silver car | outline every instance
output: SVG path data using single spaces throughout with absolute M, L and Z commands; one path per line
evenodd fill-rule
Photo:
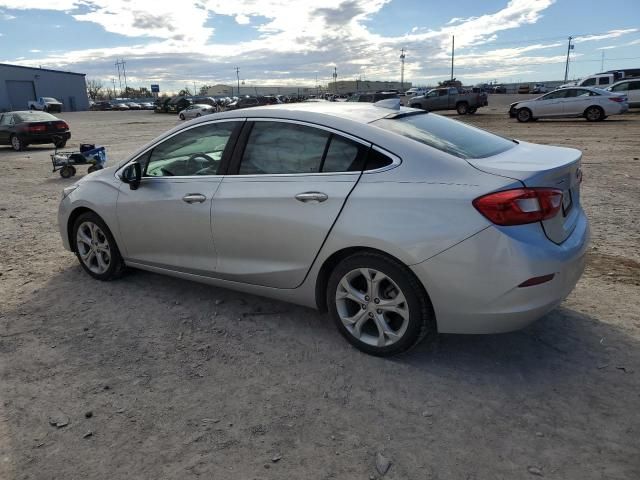
M 629 108 L 627 96 L 621 94 L 609 92 L 598 88 L 582 87 L 570 87 L 566 88 L 560 88 L 537 98 L 513 103 L 510 106 L 509 113 L 510 117 L 515 118 L 520 122 L 527 122 L 541 118 L 583 117 L 588 121 L 601 121 L 612 115 L 625 113 Z
M 580 203 L 581 152 L 573 149 L 538 145 L 507 139 L 435 114 L 399 106 L 394 99 L 375 104 L 326 102 L 289 104 L 213 114 L 184 124 L 153 140 L 121 164 L 91 174 L 65 189 L 59 209 L 60 231 L 65 248 L 75 252 L 84 270 L 98 280 L 112 280 L 129 267 L 167 274 L 328 311 L 341 333 L 356 347 L 375 356 L 396 354 L 437 333 L 497 333 L 522 328 L 556 307 L 572 291 L 582 272 L 589 235 L 588 222 Z
M 187 120 L 200 117 L 206 115 L 216 112 L 216 108 L 210 105 L 206 104 L 194 104 L 179 112 L 179 118 L 182 120 Z

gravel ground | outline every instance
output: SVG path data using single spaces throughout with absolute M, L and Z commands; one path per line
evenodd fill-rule
M 559 308 L 522 332 L 490 336 L 441 336 L 434 346 L 420 346 L 407 355 L 387 360 L 363 355 L 344 342 L 325 316 L 309 309 L 134 270 L 117 282 L 97 283 L 84 274 L 73 255 L 62 249 L 55 217 L 61 189 L 72 182 L 50 172 L 49 146 L 36 146 L 21 154 L 0 146 L 0 387 L 0 479 L 283 479 L 357 479 L 382 478 L 375 465 L 379 453 L 392 463 L 384 479 L 526 479 L 541 476 L 552 479 L 640 479 L 640 141 L 640 111 L 593 124 L 578 119 L 519 124 L 504 115 L 512 95 L 491 96 L 491 106 L 461 119 L 495 132 L 528 141 L 577 147 L 584 152 L 583 202 L 591 220 L 593 235 L 587 270 L 573 294 Z M 71 124 L 74 144 L 87 141 L 106 145 L 111 165 L 176 123 L 176 118 L 147 112 L 81 112 L 60 115 Z

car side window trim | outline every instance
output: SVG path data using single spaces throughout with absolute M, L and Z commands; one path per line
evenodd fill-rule
M 311 176 L 361 175 L 362 170 L 350 171 L 328 172 L 279 173 L 277 174 L 239 174 L 239 169 L 253 125 L 257 122 L 269 122 L 286 123 L 304 126 L 319 129 L 327 132 L 331 135 L 336 135 L 357 143 L 367 150 L 373 145 L 369 142 L 339 130 L 319 124 L 297 120 L 280 118 L 269 118 L 263 117 L 253 118 L 249 117 L 244 125 L 237 142 L 235 148 L 227 175 L 244 178 L 259 177 L 288 177 Z M 329 140 L 325 146 L 325 154 L 331 142 Z
M 142 158 L 147 155 L 160 144 L 170 139 L 179 134 L 195 128 L 213 124 L 233 122 L 239 123 L 233 131 L 225 147 L 218 172 L 214 175 L 193 175 L 181 176 L 177 175 L 173 176 L 160 176 L 154 177 L 142 175 L 142 181 L 146 180 L 156 180 L 163 181 L 181 179 L 203 179 L 215 177 L 221 177 L 227 174 L 232 155 L 235 150 L 241 132 L 246 122 L 246 118 L 229 118 L 216 120 L 199 123 L 179 130 L 169 135 L 163 137 L 153 144 L 122 165 L 116 172 L 114 176 L 121 179 L 121 172 L 130 164 Z M 146 165 L 144 167 L 146 171 Z
M 362 173 L 366 175 L 380 173 L 391 169 L 396 167 L 402 163 L 402 161 L 400 157 L 377 145 L 372 145 L 371 149 L 388 157 L 392 160 L 392 163 L 376 169 L 364 170 Z

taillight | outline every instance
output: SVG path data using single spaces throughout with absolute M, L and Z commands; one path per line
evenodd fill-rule
M 554 217 L 559 211 L 561 207 L 563 194 L 561 190 L 550 188 L 523 188 L 496 192 L 478 198 L 473 201 L 474 207 L 483 215 L 493 223 L 502 226 L 521 225 L 546 220 Z
M 55 122 L 55 125 L 58 130 L 66 130 L 69 128 L 67 123 L 63 121 L 59 121 Z
M 621 103 L 625 102 L 626 101 L 626 97 L 618 96 L 611 96 L 606 98 L 614 102 Z
M 46 130 L 46 126 L 44 125 L 31 125 L 27 126 L 27 131 L 31 132 L 29 133 L 34 133 L 45 132 Z

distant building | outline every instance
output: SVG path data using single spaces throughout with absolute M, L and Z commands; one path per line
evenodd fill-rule
M 39 97 L 53 97 L 63 103 L 63 111 L 76 111 L 87 110 L 89 106 L 85 78 L 85 74 L 5 64 L 0 64 L 0 111 L 24 110 L 28 109 L 28 102 Z
M 240 85 L 240 95 L 248 95 L 252 96 L 261 95 L 296 95 L 305 96 L 314 95 L 321 92 L 316 87 L 302 86 L 295 86 L 249 85 Z M 233 85 L 218 84 L 207 88 L 207 96 L 217 97 L 224 96 L 238 96 L 238 91 L 237 86 Z
M 397 90 L 402 93 L 412 87 L 412 82 L 404 82 L 404 83 L 393 81 L 380 81 L 358 80 L 348 80 L 344 81 L 330 82 L 326 90 L 331 93 L 344 94 L 348 94 L 358 92 L 363 92 L 361 93 L 382 91 Z

